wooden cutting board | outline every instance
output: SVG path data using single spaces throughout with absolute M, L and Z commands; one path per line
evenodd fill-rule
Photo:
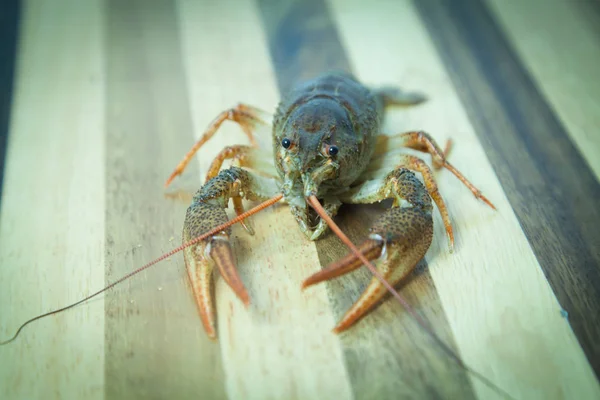
M 0 340 L 7 338 L 28 318 L 74 302 L 179 244 L 185 210 L 214 156 L 224 146 L 248 141 L 238 127 L 227 123 L 169 190 L 163 182 L 207 125 L 220 112 L 242 101 L 273 112 L 281 93 L 296 82 L 333 68 L 350 71 L 369 85 L 395 85 L 427 94 L 429 100 L 421 106 L 390 111 L 383 134 L 419 129 L 428 131 L 441 143 L 453 138 L 452 161 L 499 209 L 495 212 L 484 206 L 447 171 L 435 173 L 456 231 L 456 251 L 450 255 L 439 213 L 435 212 L 435 240 L 412 280 L 399 290 L 465 362 L 517 399 L 599 399 L 600 347 L 600 183 L 600 86 L 597 70 L 600 60 L 600 8 L 596 3 L 575 1 L 513 2 L 498 0 L 346 1 L 307 1 L 77 0 L 33 1 L 22 1 L 16 57 L 4 58 L 15 74 L 2 84 L 13 89 L 2 109 L 9 114 L 4 162 L 0 219 Z M 216 284 L 219 341 L 212 342 L 205 337 L 188 284 L 180 253 L 83 306 L 29 325 L 15 342 L 0 348 L 0 391 L 5 399 L 72 398 L 328 399 L 503 398 L 462 369 L 416 326 L 399 304 L 389 298 L 347 333 L 335 335 L 330 330 L 371 279 L 367 270 L 301 292 L 301 281 L 347 251 L 332 234 L 315 243 L 306 241 L 284 204 L 253 217 L 256 235 L 250 237 L 240 226 L 233 229 L 236 263 L 253 302 L 247 310 L 218 277 Z M 362 240 L 381 207 L 346 207 L 337 219 L 355 243 Z M 263 129 L 260 138 L 269 147 L 269 129 Z

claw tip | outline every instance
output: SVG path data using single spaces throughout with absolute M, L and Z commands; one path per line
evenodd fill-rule
M 301 289 L 301 290 L 305 290 L 307 288 L 312 285 L 312 284 L 309 279 L 306 279 L 306 280 L 302 282 Z
M 454 249 L 454 236 L 452 232 L 449 232 L 448 235 L 448 244 L 449 252 L 452 253 L 453 253 Z
M 480 199 L 495 211 L 497 211 L 497 208 L 492 204 L 490 200 L 485 197 L 486 196 L 481 195 Z
M 243 292 L 238 294 L 238 297 L 240 300 L 244 305 L 247 309 L 250 305 L 250 298 L 247 292 L 244 290 Z
M 171 174 L 165 183 L 165 187 L 168 187 L 172 182 L 180 173 L 177 169 L 176 171 L 175 171 Z

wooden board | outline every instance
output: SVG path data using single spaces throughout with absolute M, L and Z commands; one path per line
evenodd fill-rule
M 588 131 L 594 126 L 599 95 L 590 72 L 597 63 L 599 38 L 593 24 L 578 24 L 578 18 L 598 6 L 564 1 L 552 11 L 536 14 L 534 6 L 490 0 L 463 0 L 451 9 L 438 1 L 375 1 L 367 7 L 361 1 L 276 1 L 108 0 L 38 2 L 24 1 L 5 164 L 0 216 L 0 340 L 10 336 L 26 318 L 73 302 L 179 244 L 184 213 L 212 158 L 225 145 L 248 142 L 237 126 L 227 123 L 167 192 L 163 181 L 214 116 L 241 101 L 272 111 L 283 89 L 331 68 L 348 70 L 370 85 L 392 84 L 426 93 L 430 101 L 418 107 L 391 111 L 385 123 L 385 134 L 423 128 L 441 142 L 453 138 L 452 162 L 497 205 L 497 213 L 485 208 L 447 170 L 436 174 L 456 232 L 456 251 L 449 255 L 440 216 L 435 213 L 435 239 L 414 277 L 401 291 L 465 362 L 517 398 L 599 398 L 600 350 L 596 342 L 600 316 L 599 273 L 598 155 L 600 144 Z M 357 398 L 502 398 L 471 375 L 464 372 L 429 339 L 391 298 L 348 332 L 337 336 L 329 331 L 371 278 L 366 270 L 301 292 L 301 280 L 347 252 L 331 234 L 315 244 L 306 240 L 283 204 L 254 217 L 255 237 L 234 227 L 235 256 L 253 303 L 247 310 L 217 278 L 218 343 L 206 339 L 189 289 L 181 255 L 175 256 L 93 301 L 26 327 L 17 341 L 0 348 L 0 391 L 4 398 Z M 382 207 L 349 207 L 338 216 L 341 225 L 355 242 L 359 242 Z M 578 72 L 559 53 L 569 52 L 569 40 L 584 44 L 588 57 L 576 52 Z M 554 25 L 558 12 L 574 30 L 564 38 Z M 269 130 L 260 130 L 262 142 L 269 143 Z M 534 27 L 522 15 L 538 15 Z M 545 39 L 557 46 L 541 46 Z

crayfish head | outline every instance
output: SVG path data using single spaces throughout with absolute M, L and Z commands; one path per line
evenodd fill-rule
M 276 164 L 284 183 L 284 195 L 302 197 L 307 198 L 312 195 L 323 196 L 334 186 L 340 172 L 340 161 L 349 153 L 339 138 L 352 129 L 347 112 L 338 102 L 329 98 L 317 97 L 309 100 L 293 108 L 283 124 L 277 126 L 274 130 L 274 152 L 276 156 Z

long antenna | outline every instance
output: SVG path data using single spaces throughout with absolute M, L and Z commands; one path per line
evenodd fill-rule
M 100 294 L 112 288 L 118 284 L 171 256 L 194 244 L 218 233 L 256 213 L 276 203 L 282 199 L 284 195 L 280 194 L 272 198 L 237 216 L 231 220 L 214 228 L 203 234 L 162 255 L 156 259 L 133 271 L 106 286 L 102 289 L 76 302 L 62 308 L 42 314 L 28 320 L 20 326 L 14 335 L 10 339 L 0 342 L 0 346 L 8 344 L 16 339 L 25 326 L 35 321 L 51 315 L 65 311 L 91 299 Z
M 340 239 L 362 262 L 371 272 L 399 302 L 409 314 L 418 324 L 440 347 L 448 355 L 462 368 L 476 377 L 489 387 L 496 391 L 507 398 L 514 399 L 508 393 L 499 387 L 486 377 L 464 363 L 460 357 L 436 334 L 432 328 L 415 310 L 404 297 L 400 295 L 386 279 L 381 274 L 371 262 L 366 258 L 343 232 L 326 212 L 314 194 L 308 198 L 310 204 L 320 216 Z

